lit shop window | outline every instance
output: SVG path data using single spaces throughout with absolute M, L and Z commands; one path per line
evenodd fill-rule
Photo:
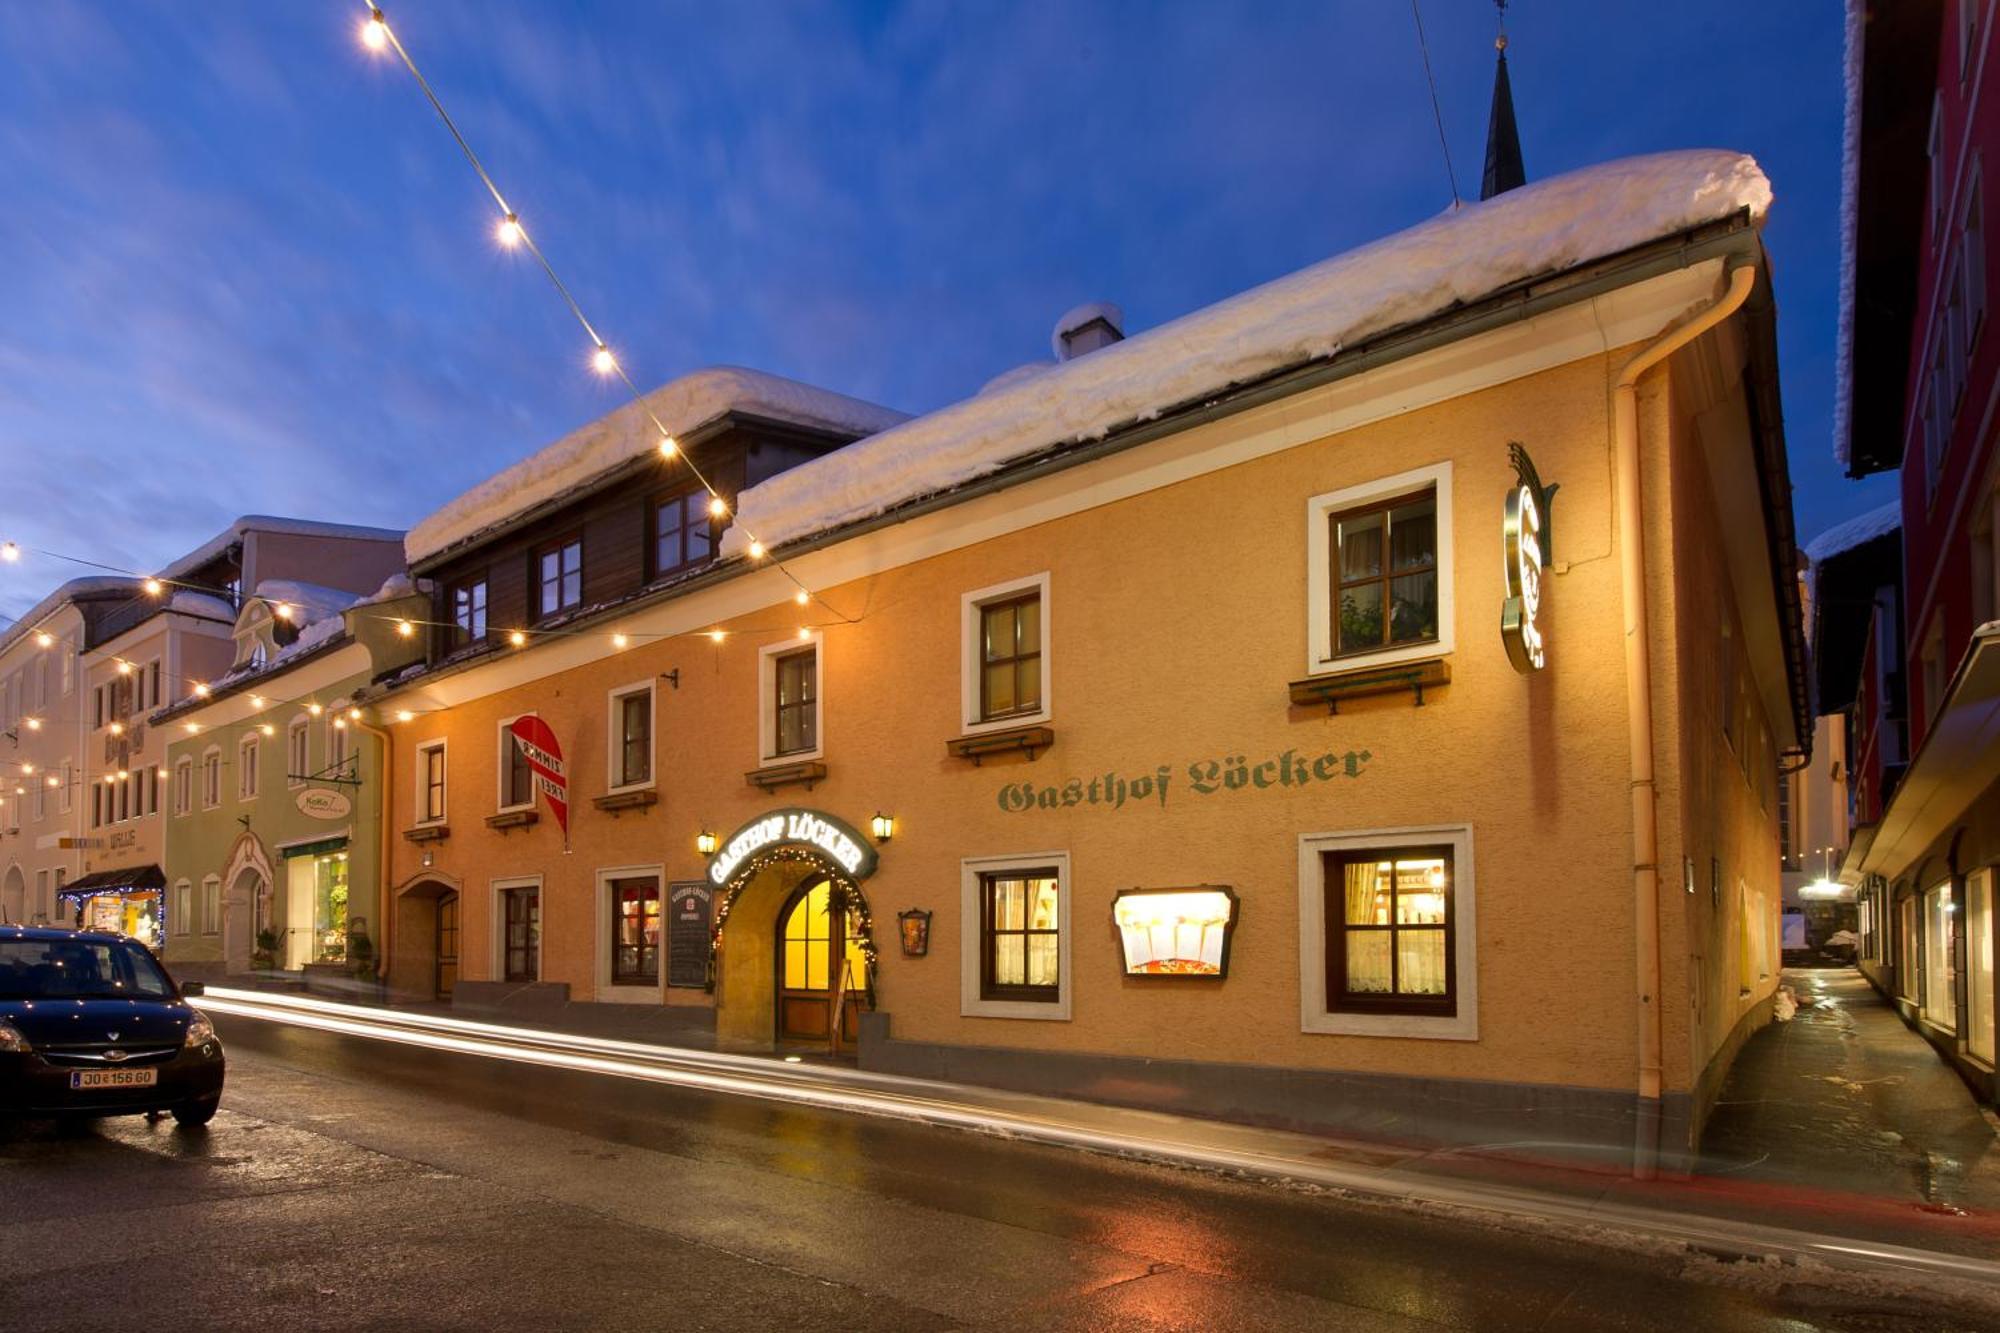
M 612 900 L 612 954 L 611 983 L 620 986 L 652 986 L 658 983 L 660 921 L 660 893 L 658 880 L 650 878 L 612 879 L 608 885 Z
M 1453 848 L 1442 846 L 1327 853 L 1326 956 L 1328 1010 L 1447 1015 L 1455 1012 L 1453 913 Z
M 1115 896 L 1113 913 L 1123 949 L 1124 969 L 1127 976 L 1177 976 L 1222 978 L 1226 974 L 1237 909 L 1236 899 L 1228 888 L 1205 886 L 1196 888 L 1127 890 Z
M 1041 869 L 982 876 L 982 999 L 1054 1003 L 1060 999 L 1060 885 L 1054 869 Z

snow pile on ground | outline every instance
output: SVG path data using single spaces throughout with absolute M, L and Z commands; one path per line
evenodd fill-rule
M 1781 986 L 1775 994 L 1773 1004 L 1773 1019 L 1778 1022 L 1790 1022 L 1796 1015 L 1799 1005 L 1796 993 L 1788 986 Z
M 979 395 L 873 436 L 763 482 L 738 497 L 738 522 L 724 534 L 724 554 L 743 553 L 752 534 L 768 547 L 867 518 L 919 497 L 950 490 L 1021 458 L 1073 442 L 1099 440 L 1114 430 L 1215 396 L 1231 387 L 1311 361 L 1538 276 L 1551 274 L 1744 211 L 1761 220 L 1771 201 L 1770 183 L 1752 158 L 1732 151 L 1695 150 L 1625 159 L 1543 180 L 1460 209 L 1019 381 L 996 380 Z
M 540 504 L 590 483 L 660 444 L 652 416 L 678 437 L 732 411 L 854 435 L 869 435 L 908 420 L 907 414 L 774 375 L 722 365 L 690 373 L 646 394 L 643 407 L 635 402 L 590 423 L 452 500 L 413 527 L 405 538 L 405 555 L 412 565 Z
M 1804 552 L 1811 563 L 1816 564 L 1900 528 L 1901 500 L 1893 500 L 1883 505 L 1828 529 L 1805 546 Z

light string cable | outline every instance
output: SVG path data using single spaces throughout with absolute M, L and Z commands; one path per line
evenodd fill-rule
M 404 65 L 501 213 L 496 233 L 503 245 L 526 247 L 592 343 L 592 366 L 601 374 L 615 375 L 657 432 L 658 449 L 664 459 L 679 457 L 695 480 L 710 497 L 710 515 L 718 519 L 731 516 L 728 503 L 677 442 L 601 334 L 513 208 L 396 31 L 388 23 L 382 8 L 368 0 L 361 0 L 369 15 L 362 25 L 362 43 L 372 51 L 392 50 Z M 745 528 L 750 560 L 768 559 L 796 589 L 794 600 L 801 606 L 816 600 L 843 623 L 854 624 L 859 621 L 825 602 Z
M 1423 66 L 1451 191 L 1454 208 L 1458 207 L 1462 202 L 1457 185 L 1430 59 L 1419 7 L 1419 0 L 1411 0 L 1412 11 L 1419 43 Z

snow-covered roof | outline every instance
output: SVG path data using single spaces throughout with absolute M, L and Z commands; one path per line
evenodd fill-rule
M 252 596 L 271 605 L 275 614 L 279 605 L 290 608 L 290 614 L 280 617 L 301 628 L 301 632 L 329 619 L 339 622 L 342 612 L 362 601 L 362 597 L 352 592 L 294 580 L 266 579 L 259 582 Z
M 98 575 L 82 577 L 66 581 L 17 618 L 0 633 L 0 653 L 4 651 L 20 638 L 30 633 L 64 604 L 92 594 L 138 594 L 139 580 L 121 576 Z
M 1064 340 L 1066 336 L 1079 330 L 1096 320 L 1102 320 L 1122 335 L 1124 328 L 1124 313 L 1118 305 L 1104 301 L 1089 301 L 1072 308 L 1059 317 L 1051 331 L 1051 354 L 1058 360 L 1063 359 L 1065 353 Z
M 172 562 L 159 572 L 159 577 L 166 579 L 180 578 L 199 569 L 222 555 L 252 531 L 291 535 L 391 541 L 400 539 L 405 535 L 399 530 L 266 515 L 243 515 L 210 540 Z
M 1851 462 L 1851 390 L 1856 276 L 1854 251 L 1858 228 L 1862 106 L 1866 0 L 1847 0 L 1845 22 L 1843 147 L 1840 190 L 1841 253 L 1838 289 L 1833 433 L 1834 455 L 1844 471 Z
M 740 493 L 737 521 L 723 535 L 724 554 L 742 554 L 752 533 L 768 547 L 878 515 L 906 501 L 952 489 L 1020 459 L 1067 443 L 1094 440 L 1245 383 L 1321 358 L 1398 327 L 1411 325 L 1532 278 L 1562 271 L 1744 211 L 1760 221 L 1772 201 L 1769 182 L 1753 158 L 1728 150 L 1691 150 L 1624 159 L 1539 181 L 1451 212 L 1029 377 L 996 380 L 975 396 L 789 469 Z
M 775 375 L 729 366 L 716 366 L 682 376 L 644 395 L 644 407 L 634 402 L 588 424 L 457 497 L 415 525 L 405 539 L 406 558 L 412 565 L 507 521 L 547 501 L 587 485 L 634 458 L 656 450 L 659 441 L 650 419 L 655 416 L 675 436 L 684 435 L 732 411 L 855 436 L 873 434 L 909 419 L 904 413 Z
M 1804 547 L 1804 553 L 1814 565 L 1898 529 L 1901 522 L 1901 501 L 1894 500 L 1828 529 Z

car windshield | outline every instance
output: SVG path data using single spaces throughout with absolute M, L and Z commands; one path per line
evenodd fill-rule
M 0 940 L 0 1000 L 37 999 L 166 998 L 173 996 L 171 983 L 146 950 L 125 940 L 72 938 L 55 940 Z

